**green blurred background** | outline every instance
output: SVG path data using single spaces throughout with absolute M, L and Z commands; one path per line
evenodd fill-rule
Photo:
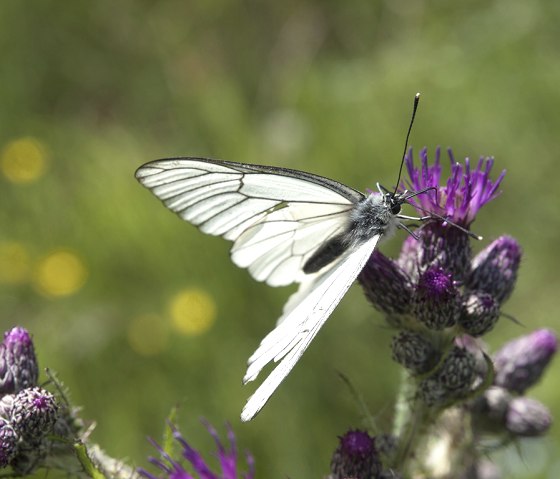
M 487 242 L 505 232 L 517 237 L 525 251 L 517 289 L 505 309 L 525 324 L 523 328 L 505 319 L 486 337 L 492 346 L 540 327 L 558 328 L 559 252 L 560 237 L 558 151 L 560 123 L 560 3 L 546 0 L 446 1 L 393 0 L 303 1 L 53 1 L 2 0 L 0 7 L 0 145 L 1 150 L 0 261 L 0 320 L 3 331 L 19 323 L 33 332 L 41 364 L 57 371 L 86 417 L 98 422 L 93 436 L 110 454 L 144 466 L 151 451 L 145 436 L 160 437 L 170 407 L 181 403 L 179 424 L 186 437 L 202 450 L 212 450 L 211 442 L 197 418 L 204 416 L 218 427 L 230 420 L 242 448 L 254 453 L 259 477 L 313 478 L 325 474 L 339 434 L 362 424 L 360 412 L 335 371 L 345 372 L 379 417 L 379 425 L 388 427 L 400 370 L 389 360 L 390 333 L 356 288 L 350 291 L 318 338 L 260 415 L 250 424 L 239 423 L 239 412 L 254 386 L 240 387 L 246 360 L 272 326 L 292 288 L 274 289 L 257 283 L 229 262 L 227 242 L 204 235 L 169 212 L 133 179 L 135 168 L 152 159 L 180 155 L 203 156 L 297 168 L 331 177 L 362 190 L 394 182 L 415 92 L 424 94 L 411 142 L 417 152 L 421 147 L 452 146 L 457 157 L 495 155 L 498 169 L 508 169 L 501 197 L 483 210 L 474 228 Z M 498 458 L 515 469 L 508 477 L 555 478 L 560 472 L 557 429 L 548 438 L 530 444 L 514 467 L 514 454 Z M 531 393 L 560 415 L 559 362 Z M 381 248 L 389 254 L 397 253 L 403 234 Z

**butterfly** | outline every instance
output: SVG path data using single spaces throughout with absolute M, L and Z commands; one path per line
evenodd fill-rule
M 334 180 L 298 170 L 209 159 L 185 157 L 153 161 L 142 166 L 136 171 L 136 178 L 163 202 L 165 206 L 207 234 L 220 236 L 232 242 L 231 259 L 238 267 L 247 268 L 252 277 L 271 286 L 282 286 L 299 282 L 299 289 L 289 298 L 275 327 L 263 340 L 249 360 L 243 384 L 255 380 L 263 368 L 272 361 L 278 364 L 248 400 L 241 414 L 242 421 L 249 421 L 258 413 L 295 365 L 365 265 L 381 238 L 388 237 L 398 228 L 408 229 L 400 220 L 417 218 L 401 215 L 401 206 L 416 193 L 390 191 L 378 185 L 379 192 L 363 194 Z

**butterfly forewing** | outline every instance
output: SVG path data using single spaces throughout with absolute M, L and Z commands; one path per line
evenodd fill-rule
M 195 158 L 179 158 L 152 162 L 140 168 L 136 175 L 140 182 L 162 200 L 167 207 L 208 234 L 221 236 L 234 242 L 232 250 L 232 259 L 237 266 L 247 268 L 254 278 L 275 287 L 305 280 L 302 268 L 305 262 L 324 241 L 342 232 L 348 226 L 348 216 L 355 203 L 363 199 L 363 194 L 332 180 L 303 172 L 287 169 Z

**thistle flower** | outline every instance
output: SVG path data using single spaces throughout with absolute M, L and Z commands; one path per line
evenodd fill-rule
M 332 457 L 331 464 L 331 474 L 328 479 L 371 479 L 377 477 L 381 469 L 381 464 L 377 455 L 374 438 L 370 437 L 367 432 L 358 430 L 351 430 L 339 437 L 340 442 Z
M 475 169 L 471 170 L 470 160 L 466 158 L 463 164 L 456 162 L 451 150 L 448 150 L 451 167 L 451 174 L 445 185 L 442 187 L 442 170 L 440 162 L 440 148 L 436 150 L 434 164 L 428 165 L 427 149 L 423 148 L 420 152 L 421 167 L 416 168 L 411 149 L 405 157 L 405 162 L 409 175 L 409 180 L 403 185 L 414 191 L 420 191 L 427 188 L 431 189 L 411 199 L 409 203 L 419 210 L 422 215 L 432 214 L 445 218 L 462 227 L 468 228 L 481 208 L 499 194 L 498 189 L 504 175 L 504 171 L 494 183 L 489 177 L 493 164 L 493 158 L 480 159 Z M 438 266 L 453 274 L 455 280 L 463 282 L 470 266 L 471 250 L 468 236 L 457 228 L 439 220 L 427 224 L 418 230 L 417 235 L 420 239 L 417 243 L 416 261 L 418 269 L 423 270 L 431 266 Z
M 195 477 L 200 477 L 206 479 L 254 479 L 254 462 L 253 458 L 250 454 L 246 454 L 246 460 L 248 465 L 249 471 L 243 474 L 238 474 L 237 469 L 237 451 L 235 441 L 235 437 L 230 426 L 227 427 L 227 435 L 230 445 L 229 451 L 226 449 L 220 440 L 217 432 L 209 423 L 204 422 L 207 429 L 214 439 L 218 450 L 217 455 L 220 463 L 221 473 L 217 474 L 211 471 L 199 452 L 190 446 L 175 426 L 171 426 L 173 437 L 178 442 L 182 449 L 182 457 L 187 460 L 196 476 L 187 471 L 180 461 L 174 459 L 155 442 L 150 440 L 160 454 L 161 459 L 151 457 L 149 461 L 163 471 L 164 474 L 170 479 L 195 479 Z M 158 476 L 150 473 L 144 469 L 140 468 L 137 473 L 148 479 L 157 479 Z
M 504 170 L 495 181 L 490 180 L 490 175 L 494 160 L 490 158 L 480 158 L 473 171 L 468 157 L 463 164 L 456 162 L 451 150 L 449 148 L 448 153 L 451 165 L 451 174 L 445 186 L 441 186 L 441 179 L 440 148 L 436 149 L 435 160 L 432 166 L 428 164 L 427 148 L 420 150 L 421 169 L 415 167 L 411 149 L 405 157 L 405 163 L 410 179 L 405 186 L 414 191 L 419 191 L 431 187 L 436 188 L 411 199 L 411 203 L 423 214 L 432 212 L 444 217 L 462 226 L 467 227 L 473 222 L 479 210 L 499 194 L 498 188 L 505 174 Z
M 558 341 L 554 332 L 546 329 L 541 329 L 507 343 L 495 354 L 493 359 L 495 370 L 495 384 L 518 393 L 522 393 L 537 382 L 557 351 Z
M 0 394 L 5 394 L 16 393 L 24 388 L 36 386 L 38 378 L 38 366 L 31 337 L 25 328 L 16 327 L 5 333 L 3 341 L 0 345 Z

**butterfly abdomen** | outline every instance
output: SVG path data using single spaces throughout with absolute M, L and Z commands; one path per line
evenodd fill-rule
M 304 273 L 311 274 L 319 271 L 337 258 L 347 249 L 347 245 L 344 239 L 346 235 L 340 235 L 330 239 L 315 251 L 315 252 L 306 262 L 303 267 Z
M 375 236 L 383 236 L 392 234 L 398 221 L 381 195 L 371 195 L 356 204 L 351 213 L 348 226 L 345 232 L 330 239 L 317 249 L 313 255 L 307 260 L 303 267 L 304 273 L 309 274 L 316 273 L 342 255 L 346 250 L 357 247 Z

